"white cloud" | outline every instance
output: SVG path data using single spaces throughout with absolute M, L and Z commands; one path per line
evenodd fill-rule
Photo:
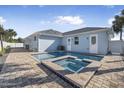
M 111 27 L 113 21 L 116 20 L 114 18 L 110 18 L 108 21 L 108 23 Z
M 6 21 L 3 17 L 0 17 L 0 24 L 4 24 Z
M 120 15 L 121 14 L 120 10 L 119 12 L 115 13 L 115 15 Z
M 55 22 L 55 23 L 64 24 L 69 24 L 76 25 L 80 25 L 84 23 L 83 19 L 80 18 L 80 16 L 57 16 Z

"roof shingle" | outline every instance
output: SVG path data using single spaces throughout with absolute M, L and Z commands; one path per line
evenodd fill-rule
M 65 35 L 77 34 L 78 33 L 87 32 L 97 30 L 107 29 L 108 28 L 96 27 L 85 27 L 87 28 L 83 28 L 70 31 L 63 33 Z
M 63 35 L 69 35 L 76 34 L 84 32 L 90 32 L 96 30 L 105 30 L 110 28 L 96 27 L 86 27 L 84 28 L 78 29 L 66 32 L 62 33 L 58 31 L 51 29 L 40 31 L 34 33 L 30 35 L 30 36 L 39 35 L 45 35 L 50 36 L 63 37 Z M 29 36 L 28 36 L 28 37 L 29 37 Z

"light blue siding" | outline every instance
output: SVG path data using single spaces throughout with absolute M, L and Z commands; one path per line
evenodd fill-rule
M 72 51 L 78 52 L 82 52 L 87 53 L 89 52 L 89 35 L 85 34 L 86 35 L 81 35 L 77 36 L 79 37 L 79 44 L 77 45 L 74 44 L 74 37 L 76 36 L 72 37 Z
M 96 50 L 98 50 L 98 54 L 106 54 L 108 49 L 108 36 L 106 32 L 107 31 L 103 31 L 103 32 L 90 33 L 77 35 L 69 36 L 72 38 L 71 41 L 71 50 L 77 52 L 90 53 L 90 49 L 89 51 L 90 47 L 90 41 L 89 38 L 90 40 L 90 35 L 95 34 L 99 35 L 98 36 L 98 46 L 97 44 L 98 49 Z M 67 51 L 67 37 L 70 37 L 68 36 L 64 36 L 62 43 L 65 47 Z M 74 42 L 74 37 L 77 36 L 79 37 L 79 45 L 75 45 Z
M 98 53 L 101 54 L 106 54 L 108 50 L 108 41 L 109 43 L 108 34 L 105 32 L 99 32 L 98 35 Z
M 60 37 L 50 36 L 39 35 L 38 34 L 37 39 L 38 40 L 34 41 L 34 36 L 32 36 L 27 39 L 26 40 L 25 44 L 29 44 L 29 48 L 32 50 L 36 50 L 40 52 L 49 51 L 53 51 L 58 49 L 56 48 L 60 45 L 64 45 L 66 50 L 67 50 L 67 38 L 70 37 L 71 37 L 71 51 L 78 52 L 86 53 L 90 53 L 90 35 L 95 34 L 97 34 L 98 38 L 97 53 L 100 54 L 106 54 L 108 49 L 109 35 L 108 37 L 107 31 L 100 31 L 96 32 L 82 33 L 81 33 L 77 35 L 72 35 L 70 36 L 64 35 L 64 37 Z M 77 45 L 74 44 L 74 37 L 79 37 L 79 44 Z
M 82 35 L 75 35 L 71 36 L 71 50 L 75 52 L 78 52 L 89 53 L 89 35 L 88 34 L 84 34 Z M 67 51 L 67 39 L 66 35 L 63 39 L 63 44 L 66 48 Z M 77 45 L 74 44 L 74 37 L 79 37 L 79 44 Z
M 35 42 L 34 40 L 34 36 L 32 36 L 28 37 L 26 40 L 25 38 L 24 45 L 26 48 L 26 45 L 29 45 L 29 49 L 32 51 L 37 51 L 38 49 L 38 40 L 37 36 Z
M 67 37 L 63 37 L 62 40 L 62 44 L 65 48 L 66 51 L 67 49 Z

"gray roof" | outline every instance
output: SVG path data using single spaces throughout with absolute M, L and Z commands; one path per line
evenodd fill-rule
M 96 27 L 85 27 L 87 28 L 83 28 L 70 31 L 63 33 L 65 35 L 77 34 L 78 33 L 87 32 L 91 31 L 89 32 L 96 30 L 102 30 L 107 29 L 109 28 Z
M 45 35 L 55 36 L 62 37 L 63 35 L 61 32 L 51 29 L 47 30 L 37 32 L 38 34 Z
M 60 32 L 55 30 L 51 29 L 40 31 L 34 33 L 29 36 L 28 37 L 37 35 L 43 35 L 52 36 L 59 37 L 63 37 L 63 35 L 70 35 L 84 32 L 90 32 L 96 30 L 102 30 L 100 31 L 105 30 L 109 29 L 109 28 L 95 27 L 86 27 L 84 28 L 78 29 L 70 31 L 63 33 Z M 26 38 L 27 38 L 27 37 L 26 37 Z
M 48 30 L 39 31 L 32 34 L 28 36 L 28 37 L 32 36 L 41 35 L 54 36 L 59 37 L 63 37 L 63 34 L 60 32 L 52 29 L 48 29 Z M 27 38 L 27 37 L 26 37 L 26 38 Z

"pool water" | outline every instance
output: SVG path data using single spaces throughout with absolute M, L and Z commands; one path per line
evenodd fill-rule
M 59 61 L 54 61 L 54 63 L 60 65 L 61 66 L 66 70 L 68 70 L 72 72 L 78 72 L 88 65 L 89 64 L 91 63 L 89 62 L 87 62 L 83 61 L 83 62 L 75 59 L 69 58 L 65 58 L 67 59 L 57 60 Z
M 53 58 L 59 57 L 67 55 L 69 55 L 77 57 L 77 58 L 82 60 L 85 59 L 89 59 L 99 61 L 104 57 L 98 56 L 84 55 L 81 54 L 81 53 L 67 52 L 52 52 L 48 53 L 34 54 L 33 56 L 40 61 Z

